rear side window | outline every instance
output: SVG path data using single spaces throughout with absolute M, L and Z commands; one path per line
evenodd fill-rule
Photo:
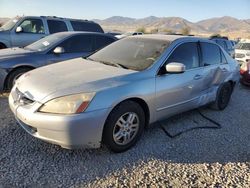
M 233 48 L 232 43 L 229 41 L 224 42 L 226 43 L 227 49 L 232 50 Z
M 59 45 L 57 46 L 63 47 L 65 51 L 65 53 L 76 53 L 85 52 L 89 52 L 93 51 L 93 36 L 91 35 L 76 35 L 78 36 L 73 36 L 67 39 Z
M 218 64 L 221 62 L 221 53 L 220 49 L 217 45 L 209 43 L 201 42 L 200 45 L 201 45 L 202 55 L 202 62 L 204 65 L 205 66 L 211 65 Z
M 172 53 L 167 61 L 167 63 L 176 62 L 181 63 L 185 65 L 187 70 L 190 69 L 199 67 L 199 61 L 198 50 L 197 43 L 189 42 L 191 43 L 188 43 L 182 44 L 175 49 L 173 53 Z
M 216 43 L 220 45 L 220 46 L 226 50 L 227 50 L 227 47 L 224 41 L 222 40 L 216 40 Z
M 95 32 L 99 32 L 103 33 L 103 30 L 102 29 L 98 24 L 89 22 L 79 21 L 70 21 L 71 24 L 74 31 L 86 31 Z
M 101 36 L 96 36 L 95 45 L 95 50 L 98 50 L 110 44 L 116 40 L 114 39 L 109 37 Z
M 65 22 L 57 20 L 47 20 L 49 30 L 50 34 L 51 34 L 59 32 L 68 31 L 67 27 L 65 23 Z

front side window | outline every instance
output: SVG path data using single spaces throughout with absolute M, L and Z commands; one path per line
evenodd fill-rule
M 138 71 L 142 71 L 146 69 L 156 62 L 156 61 L 170 44 L 172 42 L 165 40 L 158 39 L 142 38 L 136 38 L 130 37 L 132 38 L 126 38 L 113 43 L 102 49 L 91 56 L 88 59 L 106 64 L 113 66 L 117 66 Z
M 178 46 L 170 56 L 167 61 L 167 63 L 170 63 L 175 62 L 184 64 L 186 66 L 186 70 L 195 68 L 199 67 L 199 60 L 197 43 L 191 42 L 187 43 L 185 43 Z
M 49 30 L 50 34 L 56 33 L 59 32 L 68 31 L 67 27 L 64 21 L 54 20 L 47 20 Z
M 93 49 L 93 36 L 87 35 L 78 35 L 76 36 L 70 37 L 60 44 L 57 46 L 63 47 L 65 51 L 65 53 L 70 53 L 87 52 L 91 52 Z
M 201 42 L 200 45 L 201 45 L 202 57 L 202 62 L 204 65 L 205 66 L 211 65 L 218 64 L 221 62 L 221 53 L 220 49 L 217 45 L 209 43 Z
M 21 26 L 23 30 L 23 33 L 31 33 L 38 34 L 42 34 L 46 33 L 44 31 L 44 27 L 43 23 L 41 19 L 27 19 L 23 21 L 19 26 Z
M 48 50 L 58 43 L 63 40 L 64 37 L 65 39 L 65 35 L 61 33 L 56 34 L 50 35 L 39 40 L 25 47 L 25 49 L 27 49 L 33 51 L 43 51 Z

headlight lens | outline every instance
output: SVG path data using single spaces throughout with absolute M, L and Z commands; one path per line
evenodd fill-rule
M 38 111 L 41 112 L 49 113 L 62 114 L 75 114 L 79 113 L 84 112 L 93 98 L 95 94 L 96 93 L 82 93 L 84 94 L 79 94 L 71 95 L 53 99 L 44 104 Z

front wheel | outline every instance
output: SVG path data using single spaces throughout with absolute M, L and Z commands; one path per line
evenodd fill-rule
M 211 107 L 217 110 L 223 110 L 227 107 L 230 100 L 233 88 L 232 87 L 230 83 L 228 82 L 220 86 L 217 92 L 217 95 L 216 100 L 212 105 Z
M 11 72 L 6 81 L 6 88 L 7 90 L 11 90 L 15 83 L 18 78 L 23 74 L 31 70 L 32 69 L 26 68 L 18 68 L 18 69 L 12 72 Z
M 120 104 L 116 107 L 113 109 L 108 118 L 105 125 L 103 135 L 103 143 L 111 150 L 115 152 L 122 152 L 127 150 L 136 144 L 142 134 L 145 124 L 145 115 L 143 110 L 139 104 L 135 102 L 131 101 L 127 101 Z

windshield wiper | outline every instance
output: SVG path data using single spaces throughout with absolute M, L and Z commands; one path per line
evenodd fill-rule
M 130 69 L 128 67 L 122 64 L 118 63 L 112 63 L 118 67 L 126 69 Z

